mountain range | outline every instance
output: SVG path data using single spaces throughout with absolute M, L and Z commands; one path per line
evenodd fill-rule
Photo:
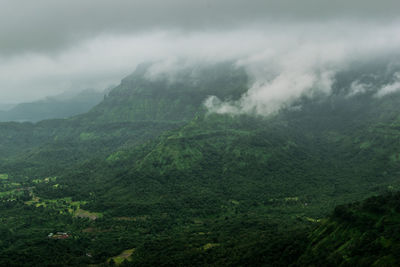
M 211 65 L 189 67 L 177 73 L 148 77 L 149 64 L 142 64 L 104 97 L 100 103 L 84 113 L 66 118 L 21 123 L 9 122 L 0 124 L 0 221 L 0 265 L 61 265 L 118 264 L 138 266 L 174 266 L 181 265 L 202 266 L 255 265 L 284 266 L 397 265 L 398 239 L 390 237 L 398 224 L 397 195 L 400 185 L 400 138 L 399 93 L 379 94 L 382 87 L 393 82 L 399 69 L 385 61 L 363 63 L 336 74 L 330 93 L 305 96 L 269 115 L 212 113 L 203 105 L 209 96 L 216 96 L 222 101 L 235 101 L 248 91 L 252 78 L 245 69 L 228 62 Z M 55 240 L 47 235 L 59 231 L 68 233 L 66 240 Z

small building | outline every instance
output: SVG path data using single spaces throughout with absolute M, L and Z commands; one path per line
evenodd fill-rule
M 48 238 L 53 239 L 66 239 L 70 237 L 68 233 L 64 232 L 57 232 L 56 234 L 52 233 L 51 232 L 48 236 Z

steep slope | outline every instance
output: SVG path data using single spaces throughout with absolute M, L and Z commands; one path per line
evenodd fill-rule
M 399 234 L 400 220 L 400 193 L 393 193 L 377 197 L 373 197 L 361 202 L 336 207 L 334 213 L 309 235 L 310 243 L 307 249 L 299 260 L 299 264 L 304 266 L 398 266 L 400 263 L 398 256 L 400 252 L 400 238 Z
M 30 170 L 35 169 L 41 174 L 54 172 L 58 168 L 65 167 L 93 157 L 104 157 L 120 147 L 132 147 L 158 136 L 163 132 L 180 126 L 187 121 L 193 118 L 195 113 L 204 113 L 203 102 L 211 92 L 219 92 L 221 98 L 238 96 L 246 91 L 248 78 L 243 69 L 234 67 L 231 63 L 223 63 L 210 66 L 197 66 L 176 74 L 174 80 L 170 80 L 168 76 L 161 76 L 153 80 L 145 76 L 150 65 L 141 65 L 133 74 L 122 81 L 120 85 L 113 89 L 102 102 L 87 113 L 67 119 L 42 121 L 35 124 L 27 123 L 23 124 L 7 123 L 0 124 L 0 147 L 2 151 L 0 158 L 7 159 L 5 163 L 7 171 L 16 169 L 23 170 L 20 166 L 26 165 Z M 49 168 L 47 163 L 51 163 L 52 168 Z
M 148 77 L 148 72 L 151 65 L 147 64 L 139 65 L 136 71 L 131 75 L 123 79 L 120 85 L 111 91 L 106 99 L 87 114 L 80 118 L 84 120 L 89 119 L 93 122 L 150 121 L 189 121 L 198 113 L 203 109 L 202 105 L 208 95 L 216 95 L 223 99 L 237 99 L 248 89 L 248 77 L 243 68 L 237 68 L 231 63 L 221 63 L 209 66 L 200 66 L 188 67 L 180 71 L 173 73 L 160 74 L 153 77 Z

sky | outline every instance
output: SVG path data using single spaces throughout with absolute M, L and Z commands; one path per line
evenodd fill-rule
M 365 0 L 344 1 L 306 0 L 199 0 L 195 1 L 185 0 L 78 0 L 0 0 L 0 103 L 27 102 L 68 91 L 75 91 L 90 88 L 101 90 L 118 83 L 123 78 L 133 72 L 138 64 L 145 61 L 157 61 L 160 73 L 176 68 L 179 60 L 183 58 L 190 63 L 211 63 L 232 59 L 239 65 L 244 66 L 255 79 L 249 90 L 238 103 L 224 103 L 217 99 L 209 99 L 208 106 L 218 112 L 239 112 L 253 110 L 260 114 L 273 112 L 283 103 L 294 99 L 304 94 L 311 94 L 315 86 L 328 93 L 335 71 L 346 66 L 355 58 L 387 53 L 396 50 L 400 44 L 400 1 L 388 0 L 379 1 Z M 398 84 L 387 85 L 383 93 L 397 90 Z

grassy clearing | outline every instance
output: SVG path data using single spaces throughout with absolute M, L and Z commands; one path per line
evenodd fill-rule
M 372 144 L 370 143 L 372 142 L 367 141 L 365 143 L 364 141 L 361 145 L 360 143 L 360 149 L 366 149 L 370 148 Z
M 68 213 L 74 216 L 75 217 L 88 218 L 92 218 L 94 214 L 95 214 L 96 218 L 100 218 L 101 214 L 87 212 L 80 209 L 81 206 L 87 203 L 86 201 L 72 201 L 72 197 L 68 197 L 57 199 L 42 199 L 33 195 L 32 194 L 32 199 L 24 203 L 28 205 L 33 205 L 37 207 L 50 207 L 57 210 L 61 213 Z
M 231 203 L 235 205 L 239 205 L 241 203 L 239 201 L 235 200 L 231 200 Z
M 80 140 L 83 141 L 91 140 L 96 138 L 95 134 L 94 133 L 82 132 L 80 135 Z
M 132 254 L 134 253 L 135 249 L 134 247 L 133 249 L 125 250 L 119 255 L 108 259 L 107 262 L 108 263 L 110 263 L 111 259 L 115 262 L 114 263 L 118 265 L 123 263 L 124 260 L 128 261 L 132 261 Z
M 8 180 L 9 177 L 8 174 L 0 174 L 0 180 Z

